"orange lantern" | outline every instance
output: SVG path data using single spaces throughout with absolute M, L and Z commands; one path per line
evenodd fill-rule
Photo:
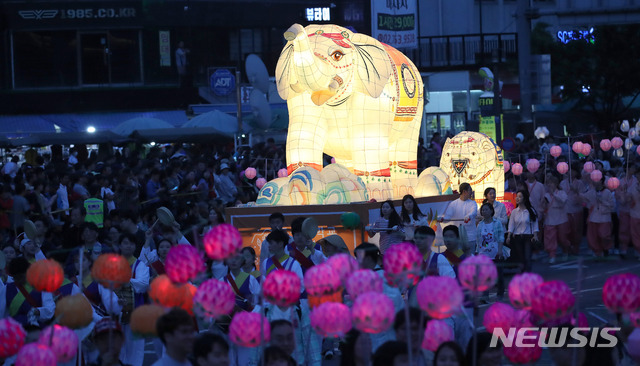
M 64 297 L 56 302 L 55 317 L 60 325 L 73 329 L 79 329 L 88 326 L 92 321 L 93 317 L 93 313 L 91 305 L 87 299 L 83 294 L 77 294 Z
M 177 307 L 185 308 L 185 297 L 188 296 L 189 290 L 187 284 L 175 284 L 165 275 L 160 275 L 151 282 L 148 293 L 151 300 L 158 304 L 168 308 Z
M 100 255 L 93 264 L 92 271 L 92 277 L 102 285 L 107 288 L 112 289 L 118 289 L 124 284 L 130 281 L 132 274 L 131 266 L 124 256 L 116 254 L 109 253 Z
M 308 304 L 310 309 L 314 309 L 320 305 L 328 302 L 337 303 L 342 303 L 343 297 L 343 289 L 338 290 L 338 291 L 326 294 L 318 295 L 312 295 L 308 294 Z
M 156 329 L 156 325 L 157 319 L 165 313 L 165 309 L 161 306 L 151 304 L 153 305 L 143 305 L 137 308 L 131 313 L 130 324 L 131 330 L 136 334 L 142 336 L 148 336 L 155 337 L 157 336 Z
M 54 292 L 62 285 L 64 278 L 64 273 L 61 265 L 57 261 L 49 259 L 37 261 L 30 265 L 27 271 L 27 280 L 37 291 L 50 292 Z
M 189 283 L 187 283 L 180 286 L 183 290 L 183 294 L 182 296 L 183 300 L 181 305 L 179 307 L 186 311 L 191 315 L 194 316 L 193 307 L 193 298 L 197 290 L 197 287 Z

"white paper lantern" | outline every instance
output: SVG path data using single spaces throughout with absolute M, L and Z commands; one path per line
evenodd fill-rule
M 622 148 L 619 148 L 614 151 L 615 156 L 620 158 L 624 156 L 624 152 Z
M 418 185 L 414 195 L 417 197 L 425 197 L 441 195 L 442 193 L 439 180 L 435 176 L 431 174 L 427 174 L 423 171 L 420 175 L 418 179 Z
M 629 121 L 624 119 L 620 127 L 621 131 L 626 133 L 627 132 L 628 132 L 630 128 Z
M 630 138 L 626 138 L 625 140 L 625 144 L 624 145 L 625 149 L 629 150 L 633 148 L 633 142 Z
M 438 166 L 433 166 L 425 169 L 421 174 L 430 174 L 434 176 L 438 181 L 440 185 L 442 195 L 443 194 L 452 194 L 453 188 L 452 190 L 451 181 L 449 175 L 442 169 Z

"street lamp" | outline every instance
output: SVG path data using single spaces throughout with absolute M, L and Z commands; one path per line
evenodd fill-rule
M 96 128 L 93 126 L 89 126 L 86 131 L 89 133 L 94 133 L 96 132 Z

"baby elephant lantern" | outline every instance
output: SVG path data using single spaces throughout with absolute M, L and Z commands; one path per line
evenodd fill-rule
M 412 194 L 417 183 L 417 147 L 423 107 L 423 83 L 418 70 L 408 58 L 395 49 L 372 38 L 335 25 L 310 25 L 306 27 L 294 23 L 284 34 L 287 43 L 278 61 L 275 74 L 279 95 L 287 101 L 290 119 L 286 147 L 287 164 L 289 175 L 300 166 L 309 166 L 320 171 L 323 166 L 323 152 L 333 156 L 338 163 L 355 172 L 364 182 L 370 197 L 379 200 L 402 197 L 406 194 Z

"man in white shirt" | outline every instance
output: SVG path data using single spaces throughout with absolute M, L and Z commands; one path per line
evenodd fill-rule
M 439 222 L 450 221 L 456 221 L 450 224 L 458 226 L 463 226 L 467 234 L 467 242 L 463 243 L 464 247 L 463 250 L 467 256 L 476 248 L 476 224 L 477 206 L 476 202 L 472 199 L 473 195 L 473 190 L 469 183 L 464 183 L 460 184 L 459 189 L 460 194 L 459 198 L 449 203 L 449 204 Z

